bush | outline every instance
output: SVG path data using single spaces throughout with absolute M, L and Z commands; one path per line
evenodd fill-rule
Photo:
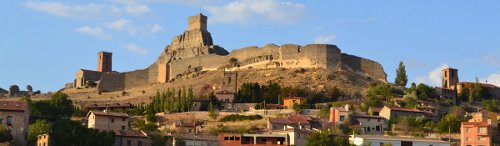
M 220 122 L 232 122 L 236 121 L 251 120 L 259 120 L 263 118 L 262 116 L 258 115 L 254 115 L 248 116 L 236 114 L 232 114 L 232 115 L 225 116 L 224 118 L 220 119 Z

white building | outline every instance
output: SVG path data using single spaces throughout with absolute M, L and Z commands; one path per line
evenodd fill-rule
M 353 138 L 352 134 L 349 139 L 350 143 L 361 146 L 382 146 L 388 144 L 392 146 L 449 146 L 451 145 L 447 142 L 439 139 L 428 138 L 408 137 L 388 136 L 366 135 L 357 135 Z

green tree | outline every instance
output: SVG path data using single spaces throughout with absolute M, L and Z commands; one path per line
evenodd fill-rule
M 345 146 L 349 145 L 349 143 L 347 139 L 342 137 L 334 137 L 330 131 L 331 130 L 325 130 L 325 131 L 313 133 L 306 137 L 306 142 L 307 142 L 306 146 L 329 146 L 334 145 Z
M 412 108 L 417 108 L 418 103 L 417 102 L 417 97 L 416 92 L 412 92 L 408 94 L 403 96 L 403 102 L 404 100 L 406 104 L 405 107 Z
M 367 96 L 370 97 L 374 97 L 385 98 L 387 100 L 391 98 L 392 98 L 393 94 L 393 89 L 390 84 L 386 83 L 382 83 L 384 84 L 378 84 L 373 86 L 373 85 L 368 88 L 367 92 Z
M 474 102 L 472 101 L 483 99 L 483 89 L 480 83 L 478 82 L 477 82 L 469 89 L 469 93 L 468 100 L 470 102 Z
M 485 109 L 492 112 L 498 112 L 499 110 L 500 105 L 499 100 L 495 99 L 490 99 L 488 100 L 483 100 L 483 102 L 482 102 Z
M 188 90 L 187 101 L 187 106 L 189 112 L 193 104 L 194 95 L 192 85 Z
M 422 83 L 418 84 L 418 85 L 416 89 L 416 93 L 418 98 L 421 99 L 425 100 L 431 98 L 434 93 L 434 92 L 433 88 L 429 86 Z
M 9 131 L 2 125 L 0 125 L 0 143 L 7 142 L 13 140 L 13 137 Z
M 28 139 L 29 143 L 36 142 L 38 134 L 39 135 L 44 134 L 49 132 L 51 128 L 51 125 L 49 124 L 44 120 L 37 120 L 36 122 L 30 125 L 29 124 L 28 135 Z
M 405 67 L 405 66 L 402 61 L 399 64 L 397 71 L 396 69 L 397 74 L 396 72 L 395 84 L 403 87 L 406 86 L 406 85 L 408 81 L 406 72 Z
M 362 107 L 363 111 L 365 111 L 369 109 L 367 108 L 375 107 L 379 107 L 383 105 L 383 103 L 381 99 L 377 97 L 369 97 L 362 102 Z
M 218 114 L 216 109 L 214 105 L 211 103 L 209 103 L 208 111 L 209 115 L 209 117 L 213 118 L 211 119 L 216 119 L 217 118 L 217 114 Z

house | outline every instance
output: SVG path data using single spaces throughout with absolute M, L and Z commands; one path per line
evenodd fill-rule
M 437 120 L 438 116 L 432 113 L 423 111 L 413 108 L 394 107 L 392 107 L 384 106 L 380 112 L 379 113 L 380 116 L 386 118 L 387 120 L 400 118 L 401 117 L 415 117 L 424 116 L 433 120 Z
M 399 146 L 449 146 L 451 145 L 447 142 L 439 139 L 428 138 L 408 137 L 389 136 L 371 135 L 358 135 L 352 136 L 352 134 L 349 140 L 351 144 L 356 143 L 360 145 L 367 146 L 382 146 L 386 145 Z
M 196 134 L 198 133 L 198 129 L 201 129 L 197 127 L 200 125 L 193 121 L 191 122 L 189 122 L 178 121 L 174 123 L 174 127 L 176 128 L 177 132 L 181 133 L 182 134 Z
M 114 146 L 151 146 L 151 142 L 148 137 L 148 136 L 144 131 L 126 130 L 114 130 L 115 136 L 115 141 L 113 145 Z
M 359 114 L 355 114 L 351 116 L 351 125 L 358 127 L 361 129 L 361 133 L 364 134 L 383 134 L 386 129 L 388 129 L 388 121 L 384 117 L 378 116 L 363 115 Z
M 50 139 L 49 140 L 49 135 L 47 132 L 46 134 L 38 135 L 37 138 L 37 146 L 51 146 Z
M 304 128 L 300 129 L 288 126 L 288 127 L 285 128 L 281 130 L 275 130 L 270 132 L 270 134 L 284 134 L 288 135 L 290 145 L 301 146 L 306 145 L 306 141 L 305 139 L 311 134 L 317 132 L 317 130 L 308 129 Z
M 331 123 L 339 124 L 343 124 L 349 117 L 348 116 L 352 113 L 349 110 L 349 105 L 344 106 L 346 107 L 332 107 L 330 108 L 329 121 Z
M 291 109 L 292 109 L 294 104 L 300 105 L 305 99 L 300 97 L 287 97 L 289 98 L 284 98 L 283 100 L 283 104 L 284 108 Z
M 287 146 L 291 144 L 289 144 L 288 135 L 284 134 L 240 134 L 226 133 L 222 133 L 218 135 L 219 146 L 249 146 L 253 145 L 260 146 Z
M 174 139 L 180 139 L 184 142 L 186 146 L 219 146 L 218 137 L 218 136 L 199 135 L 196 135 L 190 134 L 188 135 L 176 135 Z M 175 145 L 175 143 L 172 144 Z
M 462 122 L 461 125 L 461 130 L 460 134 L 461 144 L 464 146 L 488 146 L 492 144 L 493 131 L 492 124 L 492 120 L 487 118 L 487 112 L 479 112 L 477 113 L 473 113 L 472 115 L 472 119 L 471 119 L 467 122 Z
M 312 128 L 312 124 L 310 123 L 314 120 L 313 119 L 307 116 L 301 115 L 291 115 L 291 116 L 284 118 L 269 118 L 268 120 L 268 124 L 267 126 L 269 131 L 287 129 L 287 127 L 293 127 L 299 129 L 306 128 L 310 129 Z
M 13 137 L 12 145 L 27 145 L 28 124 L 29 120 L 29 112 L 27 103 L 23 102 L 15 101 L 0 101 L 0 125 L 2 126 L 9 131 Z
M 128 130 L 129 128 L 129 115 L 125 113 L 121 113 L 104 111 L 103 112 L 97 111 L 89 111 L 86 117 L 88 121 L 87 127 L 96 129 L 104 131 L 115 130 Z

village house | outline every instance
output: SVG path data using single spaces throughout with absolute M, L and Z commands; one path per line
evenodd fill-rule
M 348 120 L 350 114 L 352 113 L 349 110 L 349 105 L 345 105 L 345 107 L 332 107 L 330 108 L 329 121 L 331 123 L 339 124 L 343 124 L 344 122 Z
M 201 129 L 199 124 L 193 121 L 189 122 L 178 121 L 173 123 L 175 124 L 173 125 L 178 133 L 185 134 L 196 134 L 200 131 L 197 130 Z
M 300 129 L 304 128 L 311 129 L 313 128 L 311 123 L 313 120 L 312 118 L 307 116 L 301 115 L 291 115 L 291 116 L 284 118 L 269 118 L 268 120 L 268 124 L 267 126 L 269 131 L 287 129 L 287 127 L 291 127 L 295 128 Z
M 351 116 L 351 125 L 352 125 L 361 129 L 361 133 L 364 134 L 384 134 L 384 131 L 388 129 L 388 122 L 384 117 L 378 116 L 363 115 L 359 114 L 355 114 Z
M 424 116 L 432 120 L 437 120 L 438 116 L 434 114 L 429 112 L 423 111 L 413 108 L 394 107 L 392 107 L 384 106 L 380 112 L 379 113 L 380 116 L 386 118 L 387 120 L 396 119 L 402 117 L 415 117 Z
M 151 142 L 148 137 L 147 133 L 143 132 L 145 131 L 126 130 L 114 130 L 115 134 L 115 141 L 113 145 L 114 146 L 151 146 Z
M 472 118 L 467 122 L 462 122 L 461 125 L 461 130 L 460 137 L 462 146 L 488 146 L 492 144 L 492 137 L 494 137 L 494 132 L 492 124 L 492 120 L 487 118 L 487 112 L 477 112 L 479 113 L 474 113 L 472 114 Z
M 298 97 L 287 97 L 289 98 L 284 98 L 283 100 L 283 104 L 284 108 L 291 109 L 292 109 L 294 104 L 299 105 L 304 101 L 304 98 Z
M 0 125 L 2 126 L 10 132 L 13 137 L 12 145 L 27 145 L 28 124 L 29 120 L 29 112 L 27 103 L 23 102 L 15 101 L 0 101 Z
M 289 144 L 288 135 L 284 134 L 242 134 L 226 133 L 222 133 L 218 135 L 219 146 L 249 146 L 253 145 L 264 146 L 288 146 Z
M 450 145 L 447 141 L 439 140 L 441 139 L 429 138 L 408 137 L 392 136 L 370 135 L 355 135 L 355 137 L 351 136 L 349 139 L 350 143 L 354 143 L 356 141 L 361 142 L 363 146 L 383 146 L 387 145 L 396 146 L 450 146 Z
M 102 111 L 104 112 L 96 111 L 89 111 L 89 112 L 86 117 L 88 121 L 87 127 L 96 129 L 104 131 L 113 130 L 128 130 L 129 128 L 129 115 L 125 113 L 121 113 Z
M 184 141 L 185 145 L 188 146 L 219 146 L 218 137 L 218 136 L 200 135 L 188 134 L 190 135 L 176 135 L 174 138 L 173 145 L 175 145 L 175 141 L 177 141 L 177 139 Z
M 37 138 L 37 146 L 51 146 L 51 143 L 49 138 L 49 134 L 47 132 L 46 134 L 38 135 Z

